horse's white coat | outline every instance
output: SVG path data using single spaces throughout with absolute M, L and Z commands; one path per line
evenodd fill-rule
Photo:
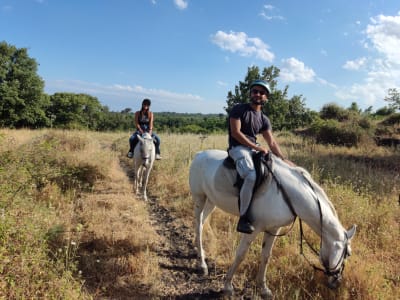
M 347 233 L 339 221 L 332 204 L 324 192 L 312 179 L 308 172 L 299 167 L 292 167 L 273 155 L 273 172 L 286 191 L 295 210 L 297 216 L 310 226 L 321 238 L 322 244 L 320 251 L 320 261 L 333 270 L 342 266 L 343 252 L 346 247 L 350 250 L 350 246 L 347 242 L 346 235 L 349 241 L 355 233 L 355 227 Z M 201 266 L 205 274 L 209 274 L 202 243 L 202 233 L 203 225 L 208 215 L 217 207 L 231 214 L 239 215 L 238 200 L 238 191 L 234 184 L 236 180 L 236 170 L 230 170 L 223 166 L 223 161 L 227 155 L 227 151 L 215 150 L 209 150 L 198 153 L 191 164 L 189 181 L 191 191 L 195 206 L 196 228 L 196 244 Z M 261 256 L 261 263 L 256 280 L 263 296 L 272 296 L 271 292 L 266 285 L 265 279 L 266 269 L 275 239 L 276 238 L 268 233 L 277 234 L 282 226 L 290 225 L 294 221 L 294 216 L 285 201 L 281 191 L 274 180 L 270 177 L 263 183 L 254 195 L 250 210 L 255 230 L 252 234 L 242 234 L 240 243 L 237 249 L 235 259 L 227 274 L 225 282 L 225 291 L 229 294 L 233 294 L 232 278 L 237 268 L 243 259 L 250 245 L 259 232 L 264 232 L 263 246 Z M 322 228 L 320 222 L 320 212 L 317 200 L 319 200 L 323 217 Z
M 141 194 L 144 200 L 147 200 L 147 186 L 150 174 L 155 158 L 155 146 L 152 138 L 149 133 L 144 133 L 142 136 L 136 135 L 139 140 L 135 148 L 133 157 L 134 165 L 135 176 L 134 181 L 134 186 L 136 194 Z

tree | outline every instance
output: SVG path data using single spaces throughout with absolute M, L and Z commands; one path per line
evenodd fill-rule
M 48 114 L 55 116 L 53 125 L 56 127 L 81 129 L 83 128 L 95 130 L 98 129 L 99 124 L 103 124 L 102 119 L 104 115 L 103 111 L 104 109 L 96 98 L 92 96 L 84 94 L 64 93 L 56 93 L 50 97 L 51 101 L 51 105 L 48 110 Z
M 267 104 L 263 106 L 263 111 L 270 119 L 274 128 L 280 130 L 285 129 L 289 130 L 310 124 L 312 117 L 309 110 L 305 106 L 302 96 L 294 96 L 289 101 L 288 96 L 288 85 L 282 90 L 277 90 L 277 80 L 280 72 L 279 68 L 272 66 L 264 68 L 260 75 L 260 70 L 256 65 L 248 68 L 244 81 L 239 81 L 239 84 L 235 86 L 235 92 L 228 91 L 227 106 L 225 109 L 229 115 L 229 113 L 234 105 L 241 103 L 248 103 L 250 100 L 249 95 L 250 93 L 249 86 L 252 81 L 258 79 L 263 79 L 269 83 L 271 90 L 271 94 L 269 95 Z
M 349 108 L 348 109 L 348 110 L 357 114 L 360 114 L 361 112 L 361 110 L 356 102 L 352 102 Z
M 392 88 L 388 90 L 388 96 L 386 96 L 384 100 L 388 102 L 389 102 L 389 106 L 395 110 L 400 110 L 400 93 L 396 88 Z
M 46 109 L 49 104 L 49 97 L 44 94 L 44 82 L 37 74 L 37 64 L 35 60 L 29 57 L 26 48 L 17 49 L 15 46 L 10 45 L 5 42 L 0 42 L 0 126 L 19 128 L 24 127 L 34 128 L 48 126 L 50 122 L 45 113 Z

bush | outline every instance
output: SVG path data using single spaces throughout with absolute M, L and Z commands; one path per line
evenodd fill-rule
M 333 104 L 328 104 L 324 106 L 320 112 L 320 117 L 325 120 L 333 120 L 342 121 L 349 120 L 351 117 L 351 112 L 341 107 L 336 104 L 332 103 Z
M 400 125 L 400 113 L 393 113 L 380 123 L 382 123 L 382 125 L 390 126 L 393 125 Z
M 354 124 L 345 123 L 345 124 L 339 122 L 334 120 L 327 120 L 329 121 L 324 121 L 313 124 L 312 129 L 317 142 L 324 144 L 330 144 L 335 145 L 352 147 L 353 146 L 357 146 L 361 140 L 363 134 L 363 130 L 358 126 L 354 126 Z

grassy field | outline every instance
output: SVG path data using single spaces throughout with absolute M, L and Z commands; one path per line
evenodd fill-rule
M 156 295 L 160 285 L 159 259 L 155 254 L 159 239 L 149 219 L 146 203 L 134 197 L 126 168 L 130 162 L 126 157 L 128 133 L 106 133 L 48 130 L 4 130 L 0 134 L 0 299 L 99 299 L 108 295 L 125 295 L 126 299 L 141 295 Z M 329 290 L 322 275 L 314 271 L 299 253 L 297 224 L 289 234 L 278 239 L 274 248 L 267 275 L 267 282 L 277 299 L 400 299 L 400 198 L 400 154 L 398 150 L 381 148 L 368 144 L 353 148 L 322 146 L 287 133 L 277 136 L 284 151 L 291 160 L 310 171 L 314 178 L 325 190 L 334 204 L 343 225 L 348 228 L 354 223 L 359 226 L 352 244 L 353 253 L 344 271 L 344 282 L 338 291 Z M 163 160 L 155 164 L 150 180 L 149 196 L 154 197 L 171 212 L 174 217 L 190 225 L 193 221 L 193 210 L 188 183 L 188 173 L 191 160 L 196 152 L 210 148 L 226 149 L 227 135 L 161 135 Z M 205 227 L 205 250 L 218 267 L 226 271 L 233 259 L 239 236 L 235 231 L 236 218 L 216 210 Z M 235 289 L 255 289 L 254 283 L 261 243 L 256 240 L 234 279 Z M 318 239 L 307 229 L 306 235 L 318 246 Z M 312 252 L 306 252 L 306 256 L 314 260 Z

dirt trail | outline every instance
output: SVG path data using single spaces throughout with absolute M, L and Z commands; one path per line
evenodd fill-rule
M 150 197 L 148 207 L 153 226 L 160 237 L 160 248 L 156 251 L 160 262 L 160 266 L 162 273 L 162 289 L 160 289 L 158 296 L 162 299 L 219 299 L 223 297 L 221 290 L 222 282 L 222 275 L 217 276 L 216 272 L 221 273 L 221 270 L 217 270 L 212 262 L 208 261 L 210 272 L 209 276 L 203 276 L 196 266 L 197 258 L 193 243 L 193 229 L 186 226 L 183 221 L 172 216 L 167 209 L 160 205 L 156 199 Z
M 162 273 L 161 277 L 162 281 L 156 284 L 158 285 L 157 294 L 149 296 L 149 299 L 222 299 L 224 295 L 222 291 L 224 270 L 221 270 L 216 267 L 212 260 L 207 260 L 209 267 L 209 276 L 203 276 L 200 270 L 196 267 L 198 262 L 197 255 L 194 245 L 194 230 L 191 225 L 185 224 L 184 220 L 172 215 L 170 211 L 159 202 L 151 193 L 151 188 L 148 192 L 147 208 L 150 218 L 151 224 L 156 232 L 159 236 L 159 244 L 156 250 L 160 269 Z M 133 174 L 122 162 L 122 167 L 132 183 L 133 180 Z
M 130 233 L 129 221 L 135 214 L 129 204 L 120 208 L 119 200 L 122 192 L 129 198 L 135 195 L 131 193 L 133 173 L 131 169 L 126 166 L 122 160 L 118 171 L 119 181 L 115 177 L 112 182 L 107 184 L 91 194 L 91 198 L 84 201 L 87 206 L 83 205 L 80 209 L 82 219 L 93 218 L 98 221 L 93 233 L 89 232 L 81 243 L 79 252 L 80 268 L 84 275 L 86 289 L 95 300 L 112 299 L 124 300 L 132 299 L 223 299 L 223 282 L 226 270 L 217 267 L 211 258 L 207 259 L 209 270 L 209 276 L 203 276 L 199 269 L 197 256 L 194 245 L 194 230 L 188 220 L 173 215 L 158 199 L 151 195 L 151 188 L 148 192 L 148 200 L 145 205 L 150 219 L 150 224 L 158 236 L 156 245 L 151 249 L 155 253 L 161 274 L 159 281 L 155 283 L 149 295 L 149 287 L 130 279 L 131 271 L 128 261 L 131 254 L 136 252 L 131 240 L 133 232 L 116 239 L 101 235 L 110 235 L 110 228 L 115 228 L 116 232 L 123 229 Z M 239 291 L 233 299 L 253 299 L 252 288 Z M 95 210 L 86 215 L 85 211 L 89 209 Z M 122 188 L 120 181 L 126 182 Z

